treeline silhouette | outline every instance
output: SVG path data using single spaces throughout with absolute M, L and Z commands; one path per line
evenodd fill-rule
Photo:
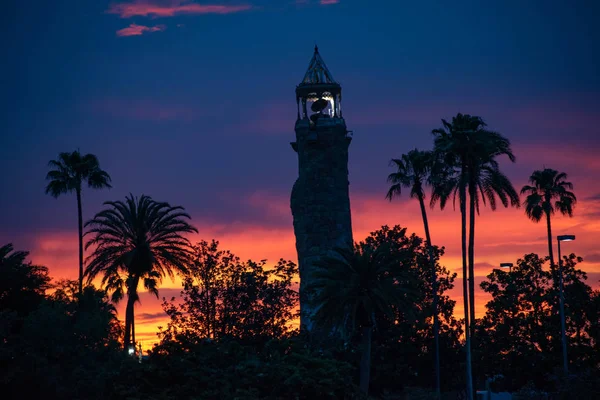
M 37 266 L 26 260 L 27 252 L 15 251 L 11 244 L 0 247 L 0 342 L 1 392 L 14 396 L 81 399 L 289 399 L 350 398 L 472 399 L 477 388 L 514 392 L 515 398 L 540 399 L 600 398 L 600 292 L 586 284 L 586 274 L 577 268 L 582 259 L 571 253 L 556 266 L 552 249 L 551 217 L 557 213 L 572 216 L 576 198 L 566 174 L 547 168 L 533 173 L 522 191 L 526 216 L 535 221 L 546 220 L 549 255 L 525 254 L 510 271 L 493 270 L 480 287 L 491 296 L 483 318 L 475 319 L 474 272 L 476 218 L 482 206 L 520 207 L 519 193 L 500 169 L 497 157 L 504 156 L 515 161 L 508 139 L 489 129 L 480 117 L 459 114 L 433 131 L 434 142 L 432 151 L 414 150 L 393 160 L 387 197 L 390 201 L 406 189 L 418 200 L 426 234 L 424 240 L 399 225 L 378 229 L 362 241 L 332 251 L 331 256 L 317 262 L 313 284 L 306 291 L 317 303 L 311 334 L 294 329 L 298 317 L 297 268 L 292 261 L 243 261 L 214 241 L 191 244 L 187 235 L 197 232 L 184 208 L 144 196 L 128 195 L 124 201 L 110 201 L 86 224 L 82 219 L 81 189 L 110 187 L 111 179 L 92 154 L 62 153 L 51 164 L 46 192 L 54 196 L 74 192 L 78 200 L 79 280 L 53 283 L 45 266 Z M 444 248 L 435 244 L 427 216 L 427 197 L 431 207 L 457 203 L 461 216 L 463 320 L 454 318 L 455 301 L 448 297 L 457 276 L 441 264 Z M 158 297 L 161 280 L 178 275 L 184 280 L 180 299 L 162 299 L 168 323 L 158 331 L 159 343 L 142 358 L 135 344 L 135 309 L 141 287 Z M 569 375 L 562 369 L 560 283 L 563 279 L 565 334 L 569 352 Z M 126 300 L 125 322 L 118 321 L 113 304 Z M 91 251 L 84 264 L 84 248 Z
M 0 249 L 0 303 L 3 339 L 0 345 L 0 364 L 3 370 L 2 391 L 28 397 L 87 399 L 149 398 L 153 399 L 364 398 L 358 387 L 365 335 L 359 329 L 349 329 L 345 335 L 332 335 L 316 341 L 293 328 L 298 302 L 293 280 L 297 273 L 295 264 L 282 260 L 272 269 L 265 268 L 264 262 L 242 261 L 213 242 L 198 242 L 184 285 L 181 302 L 163 299 L 163 307 L 170 320 L 159 333 L 160 341 L 141 362 L 124 351 L 124 325 L 117 320 L 115 310 L 106 293 L 89 285 L 79 295 L 77 282 L 63 281 L 52 285 L 47 268 L 26 262 L 26 254 L 5 246 Z M 499 391 L 537 390 L 555 394 L 553 398 L 593 398 L 598 389 L 597 365 L 600 361 L 597 346 L 600 335 L 600 294 L 585 283 L 585 273 L 576 267 L 581 260 L 574 255 L 565 256 L 565 299 L 573 375 L 567 379 L 561 376 L 560 323 L 555 311 L 557 295 L 556 268 L 544 269 L 547 259 L 531 253 L 520 259 L 511 272 L 494 270 L 481 285 L 492 296 L 484 317 L 476 321 L 477 345 L 473 349 L 474 368 L 481 379 L 492 378 L 491 387 Z M 372 329 L 370 395 L 376 398 L 411 392 L 414 398 L 434 398 L 433 375 L 434 340 L 432 330 L 432 297 L 429 252 L 421 237 L 406 234 L 406 228 L 384 226 L 356 246 L 360 255 L 385 252 L 386 263 L 393 259 L 402 283 L 401 306 L 371 307 L 371 315 L 356 314 L 354 324 Z M 441 374 L 441 390 L 444 398 L 458 398 L 464 387 L 463 324 L 453 317 L 455 302 L 447 296 L 456 276 L 438 263 L 444 249 L 434 247 L 439 290 Z M 378 291 L 380 270 L 372 269 L 372 262 L 352 265 L 363 279 L 357 279 L 341 268 L 334 268 L 322 281 L 334 292 L 329 297 L 360 299 L 363 289 Z M 327 318 L 335 315 L 344 320 L 345 314 L 328 308 Z M 337 300 L 330 300 L 326 307 L 334 306 Z

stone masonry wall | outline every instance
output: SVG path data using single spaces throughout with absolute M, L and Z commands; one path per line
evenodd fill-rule
M 310 285 L 310 274 L 312 263 L 327 255 L 333 249 L 353 242 L 352 234 L 348 174 L 348 149 L 351 139 L 347 137 L 347 130 L 343 119 L 324 120 L 315 130 L 309 129 L 308 120 L 299 120 L 296 126 L 296 141 L 299 164 L 299 176 L 292 189 L 291 204 L 298 256 L 300 276 L 300 293 L 301 327 L 310 331 L 312 326 L 310 320 L 313 310 L 310 296 L 305 288 Z

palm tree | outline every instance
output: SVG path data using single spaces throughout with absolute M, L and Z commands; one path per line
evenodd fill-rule
M 498 198 L 504 207 L 519 206 L 519 197 L 511 182 L 500 170 L 496 157 L 505 155 L 514 163 L 515 157 L 511 150 L 509 140 L 498 133 L 485 129 L 486 125 L 480 117 L 458 114 L 449 123 L 442 119 L 443 127 L 432 131 L 435 137 L 435 152 L 449 165 L 455 168 L 455 176 L 448 177 L 432 197 L 432 206 L 438 199 L 442 208 L 451 194 L 455 200 L 458 193 L 461 215 L 461 231 L 463 270 L 463 291 L 465 311 L 465 331 L 467 359 L 467 375 L 471 376 L 470 345 L 474 330 L 475 314 L 474 254 L 475 216 L 479 211 L 479 205 L 488 201 L 492 210 L 496 209 Z M 467 273 L 466 216 L 467 190 L 469 194 L 469 234 L 468 257 L 468 278 Z M 473 397 L 472 378 L 467 377 L 467 395 L 469 399 Z
M 334 254 L 315 263 L 316 270 L 312 274 L 312 279 L 309 288 L 315 295 L 315 303 L 316 307 L 313 318 L 321 327 L 335 329 L 345 335 L 354 331 L 357 324 L 362 328 L 362 353 L 360 365 L 360 389 L 367 395 L 370 377 L 371 341 L 375 313 L 384 313 L 393 318 L 393 307 L 407 304 L 406 293 L 399 272 L 384 248 L 380 247 L 375 250 L 366 246 L 355 245 L 354 248 L 337 248 Z
M 523 203 L 525 210 L 527 216 L 535 222 L 539 222 L 545 214 L 547 224 L 548 248 L 551 265 L 554 266 L 551 224 L 551 215 L 557 211 L 564 215 L 573 216 L 573 208 L 577 201 L 574 193 L 567 189 L 573 189 L 573 183 L 566 181 L 568 175 L 564 172 L 560 173 L 554 169 L 546 168 L 542 170 L 537 170 L 533 172 L 529 179 L 530 185 L 525 185 L 521 190 L 521 194 L 528 194 Z
M 134 303 L 139 300 L 138 287 L 141 282 L 146 289 L 158 297 L 158 285 L 166 275 L 173 278 L 174 272 L 187 273 L 187 266 L 191 261 L 192 244 L 182 234 L 198 231 L 185 220 L 191 217 L 179 206 L 174 207 L 165 202 L 157 202 L 146 196 L 135 198 L 131 195 L 124 201 L 110 201 L 103 204 L 110 207 L 97 213 L 93 219 L 84 225 L 91 228 L 85 234 L 93 236 L 86 244 L 86 249 L 91 246 L 95 246 L 94 251 L 87 259 L 86 275 L 89 283 L 98 275 L 103 275 L 102 284 L 111 294 L 112 300 L 117 302 L 127 295 L 127 300 L 124 345 L 127 351 L 131 343 L 135 344 Z
M 397 172 L 392 173 L 388 176 L 387 181 L 392 184 L 385 197 L 391 201 L 393 197 L 401 195 L 402 188 L 409 188 L 411 198 L 417 198 L 420 206 L 424 227 L 431 266 L 431 274 L 433 297 L 432 295 L 434 343 L 435 351 L 435 371 L 436 391 L 437 399 L 441 397 L 440 380 L 439 337 L 438 301 L 436 267 L 425 204 L 424 200 L 425 196 L 424 186 L 434 184 L 441 178 L 441 174 L 434 176 L 436 171 L 441 171 L 436 166 L 433 152 L 414 149 L 402 155 L 400 159 L 392 159 L 390 165 L 397 167 Z
M 50 180 L 44 192 L 51 195 L 56 198 L 63 194 L 75 191 L 77 200 L 78 216 L 79 261 L 79 293 L 81 296 L 83 289 L 83 226 L 81 192 L 83 183 L 87 183 L 88 187 L 96 189 L 107 188 L 111 188 L 110 184 L 111 180 L 109 174 L 101 169 L 97 157 L 92 154 L 81 155 L 78 150 L 71 153 L 65 152 L 60 153 L 57 160 L 51 160 L 48 165 L 53 168 L 47 173 L 46 180 Z

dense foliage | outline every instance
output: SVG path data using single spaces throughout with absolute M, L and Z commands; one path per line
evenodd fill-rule
M 353 365 L 342 360 L 337 360 L 331 355 L 308 349 L 300 336 L 288 339 L 274 339 L 259 345 L 244 344 L 228 339 L 218 341 L 206 340 L 182 343 L 163 342 L 155 348 L 149 358 L 149 374 L 144 375 L 144 379 L 153 385 L 143 384 L 136 387 L 141 398 L 159 391 L 165 397 L 156 397 L 167 399 L 177 398 L 186 399 L 200 398 L 219 399 L 342 399 L 360 398 L 357 388 L 353 383 Z
M 88 285 L 80 296 L 77 281 L 62 281 L 51 285 L 47 268 L 26 261 L 27 252 L 14 251 L 10 244 L 0 249 L 0 391 L 28 398 L 65 399 L 364 399 L 358 388 L 362 333 L 357 329 L 344 339 L 314 342 L 292 330 L 297 310 L 296 265 L 283 259 L 271 267 L 264 262 L 242 261 L 229 251 L 219 249 L 217 241 L 197 243 L 184 285 L 181 302 L 165 301 L 165 309 L 170 320 L 157 345 L 142 362 L 121 352 L 123 329 L 105 292 Z M 495 269 L 481 285 L 492 296 L 485 316 L 476 324 L 478 341 L 474 351 L 474 365 L 479 372 L 478 388 L 487 383 L 497 390 L 510 390 L 522 396 L 536 396 L 545 391 L 552 400 L 567 399 L 574 393 L 581 398 L 596 398 L 600 386 L 598 346 L 600 327 L 600 293 L 586 285 L 586 274 L 577 267 L 581 259 L 574 255 L 564 256 L 565 298 L 572 375 L 566 378 L 560 375 L 560 332 L 557 311 L 557 269 L 546 265 L 547 259 L 528 253 L 509 273 Z M 410 393 L 411 398 L 434 398 L 433 362 L 432 286 L 428 249 L 423 240 L 400 226 L 383 227 L 355 246 L 364 254 L 382 252 L 397 276 L 410 283 L 408 303 L 393 305 L 391 310 L 371 309 L 372 339 L 372 360 L 369 395 L 376 398 Z M 438 263 L 445 249 L 434 247 L 439 290 L 441 381 L 444 398 L 457 398 L 464 388 L 463 325 L 454 318 L 454 301 L 447 296 L 456 276 Z
M 544 268 L 549 258 L 541 258 L 535 254 L 526 254 L 509 273 L 501 270 L 494 270 L 481 285 L 484 290 L 492 295 L 492 300 L 486 305 L 487 311 L 478 326 L 479 348 L 474 354 L 478 356 L 475 364 L 489 377 L 495 374 L 504 376 L 496 382 L 497 386 L 512 391 L 530 385 L 535 388 L 556 390 L 566 383 L 560 380 L 561 350 L 560 323 L 558 312 L 558 272 L 556 267 Z M 583 260 L 572 254 L 564 257 L 563 262 L 566 320 L 570 364 L 572 371 L 584 377 L 594 371 L 597 377 L 600 364 L 597 333 L 600 310 L 597 306 L 600 292 L 594 291 L 585 282 L 588 276 L 576 266 Z
M 194 246 L 193 261 L 189 268 L 189 274 L 185 277 L 181 304 L 176 304 L 173 299 L 163 302 L 163 306 L 170 319 L 167 328 L 159 334 L 163 341 L 179 341 L 196 342 L 206 339 L 220 340 L 225 339 L 235 339 L 245 341 L 260 341 L 269 338 L 281 338 L 290 332 L 290 323 L 295 316 L 298 300 L 298 293 L 292 289 L 293 279 L 298 275 L 297 266 L 291 262 L 281 259 L 271 268 L 266 267 L 266 260 L 255 262 L 251 260 L 243 262 L 229 251 L 218 249 L 218 242 L 214 240 L 210 243 L 203 241 Z
M 121 333 L 121 327 L 116 318 L 114 307 L 109 303 L 105 293 L 92 287 L 86 287 L 80 296 L 78 290 L 78 282 L 63 282 L 56 285 L 53 295 L 47 295 L 50 279 L 46 268 L 25 262 L 26 252 L 11 252 L 13 248 L 9 245 L 0 248 L 0 337 L 0 393 L 17 394 L 22 398 L 73 399 L 101 398 L 115 372 L 110 367 L 117 365 L 121 358 L 118 339 Z
M 406 234 L 406 228 L 384 226 L 380 230 L 373 232 L 359 245 L 363 248 L 385 248 L 390 258 L 395 259 L 404 276 L 410 283 L 411 302 L 409 307 L 396 307 L 392 317 L 382 313 L 377 314 L 374 341 L 373 369 L 372 386 L 376 394 L 388 391 L 398 391 L 407 386 L 434 387 L 434 373 L 420 373 L 420 371 L 433 371 L 434 363 L 434 341 L 432 328 L 433 320 L 433 295 L 428 250 L 423 240 L 419 236 Z M 434 246 L 433 250 L 437 276 L 438 308 L 440 324 L 440 358 L 442 362 L 441 381 L 443 390 L 449 390 L 465 379 L 461 375 L 457 375 L 457 369 L 450 366 L 459 364 L 459 337 L 462 331 L 461 326 L 453 315 L 455 303 L 445 292 L 453 288 L 456 274 L 449 271 L 438 262 L 445 250 Z

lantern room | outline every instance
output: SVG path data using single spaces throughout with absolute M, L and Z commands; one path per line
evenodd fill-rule
M 315 50 L 307 71 L 302 81 L 296 88 L 296 96 L 298 111 L 298 120 L 309 120 L 311 125 L 315 125 L 319 119 L 325 119 L 342 118 L 341 107 L 341 87 L 333 78 L 320 55 L 316 45 Z

